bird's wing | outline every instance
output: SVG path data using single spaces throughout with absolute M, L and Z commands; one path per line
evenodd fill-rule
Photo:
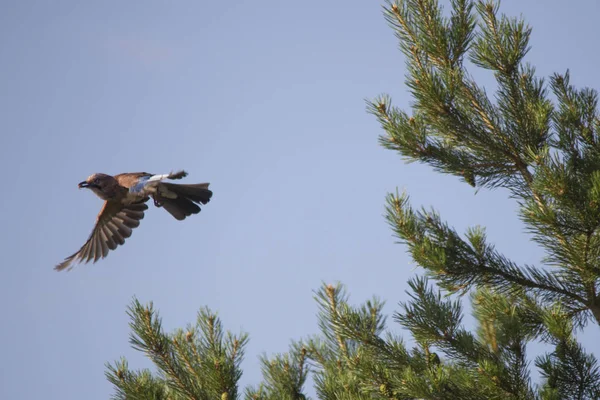
M 152 174 L 145 172 L 136 172 L 132 173 L 124 173 L 113 176 L 118 181 L 119 185 L 127 188 L 134 186 L 139 182 L 140 178 L 147 178 L 152 176 Z
M 99 259 L 108 256 L 109 250 L 113 250 L 119 245 L 123 245 L 126 238 L 130 237 L 133 229 L 140 225 L 140 221 L 144 216 L 144 212 L 148 207 L 145 202 L 141 202 L 125 205 L 115 201 L 106 201 L 97 218 L 96 224 L 86 243 L 75 253 L 68 257 L 61 263 L 54 268 L 58 271 L 68 268 L 73 261 L 78 261 L 87 263 L 91 261 L 95 262 Z

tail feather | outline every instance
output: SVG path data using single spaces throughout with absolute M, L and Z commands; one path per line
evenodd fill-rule
M 177 180 L 181 179 L 187 176 L 188 175 L 186 171 L 185 170 L 181 170 L 174 173 L 172 172 L 168 175 L 168 179 Z
M 213 193 L 208 189 L 209 183 L 195 184 L 177 184 L 161 182 L 167 191 L 176 194 L 177 198 L 168 198 L 160 195 L 160 189 L 154 196 L 155 200 L 159 203 L 174 217 L 180 221 L 191 215 L 199 213 L 201 209 L 198 204 L 207 204 L 210 200 Z
M 192 184 L 178 184 L 168 183 L 164 182 L 166 183 L 162 183 L 169 191 L 174 193 L 180 196 L 188 198 L 195 202 L 205 204 L 209 202 L 211 198 L 213 193 L 208 188 L 210 183 Z
M 162 205 L 170 214 L 178 220 L 183 220 L 187 217 L 193 214 L 198 214 L 201 210 L 199 206 L 188 199 L 181 197 L 175 199 L 164 199 Z

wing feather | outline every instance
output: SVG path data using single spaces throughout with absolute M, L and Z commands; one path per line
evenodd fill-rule
M 99 241 L 101 244 L 101 249 L 102 251 L 101 256 L 102 258 L 107 256 L 109 249 L 108 244 L 108 240 L 109 240 L 107 236 L 104 228 L 103 228 L 99 230 Z
M 144 216 L 144 212 L 149 207 L 144 203 L 136 203 L 128 205 L 124 205 L 119 202 L 111 201 L 106 201 L 97 218 L 96 224 L 92 232 L 83 246 L 75 253 L 68 257 L 61 263 L 56 266 L 55 270 L 59 271 L 67 268 L 71 269 L 70 265 L 75 261 L 86 263 L 93 261 L 94 263 L 100 259 L 106 257 L 110 251 L 125 243 L 125 239 L 131 236 L 133 229 L 139 226 L 141 220 Z
M 111 232 L 112 238 L 115 243 L 115 247 L 124 243 L 124 241 L 123 237 L 119 234 L 118 229 L 115 224 L 111 221 L 109 221 L 106 225 L 105 227 Z

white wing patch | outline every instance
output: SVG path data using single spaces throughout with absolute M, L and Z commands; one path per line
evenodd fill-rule
M 158 175 L 154 175 L 149 177 L 144 177 L 140 178 L 136 184 L 129 188 L 129 192 L 136 195 L 145 197 L 147 195 L 156 192 L 157 183 L 163 180 L 168 178 L 171 174 L 162 174 Z
M 160 181 L 166 179 L 171 175 L 169 174 L 162 174 L 160 175 L 154 175 L 148 178 L 148 182 L 156 181 Z

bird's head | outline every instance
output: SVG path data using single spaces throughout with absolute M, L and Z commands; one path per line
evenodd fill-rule
M 87 188 L 92 190 L 96 195 L 105 200 L 108 200 L 114 192 L 115 185 L 118 185 L 114 177 L 106 174 L 100 173 L 95 173 L 90 176 L 84 181 L 80 182 L 78 185 L 79 188 Z

